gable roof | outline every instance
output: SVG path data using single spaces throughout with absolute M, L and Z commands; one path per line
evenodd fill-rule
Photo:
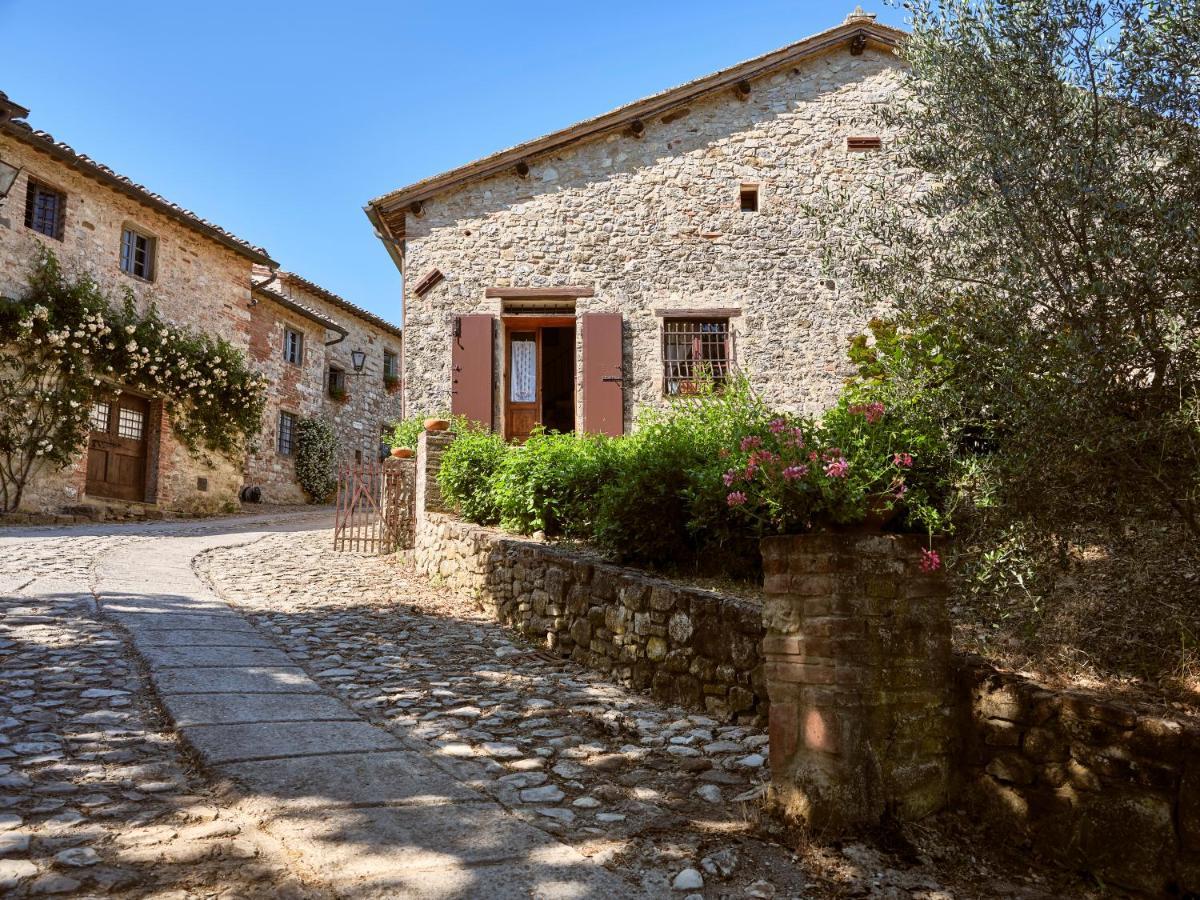
M 29 114 L 29 110 L 10 100 L 4 93 L 0 91 L 0 132 L 45 153 L 58 161 L 209 238 L 256 263 L 274 267 L 278 265 L 263 247 L 256 246 L 139 184 L 57 140 L 46 132 L 37 130 L 22 120 Z
M 607 113 L 493 154 L 370 200 L 364 210 L 396 260 L 396 254 L 391 243 L 404 239 L 405 214 L 410 206 L 468 182 L 483 179 L 513 167 L 518 163 L 623 128 L 634 121 L 658 116 L 672 109 L 735 87 L 741 82 L 754 79 L 836 48 L 855 44 L 889 50 L 896 50 L 906 35 L 905 31 L 876 23 L 875 16 L 856 9 L 843 23 L 782 48 L 618 108 Z

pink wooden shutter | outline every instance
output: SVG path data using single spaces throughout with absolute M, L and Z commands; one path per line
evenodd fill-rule
M 489 315 L 467 315 L 456 318 L 452 352 L 451 413 L 456 416 L 461 415 L 488 428 L 493 429 L 493 317 Z
M 607 313 L 589 313 L 582 315 L 583 354 L 583 428 L 585 432 L 620 436 L 624 431 L 624 402 L 622 372 L 622 315 Z

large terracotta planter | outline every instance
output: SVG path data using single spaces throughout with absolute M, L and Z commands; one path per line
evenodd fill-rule
M 396 447 L 391 450 L 391 456 L 395 458 L 405 459 L 412 458 L 415 454 L 412 449 L 403 447 Z
M 450 425 L 450 421 L 446 419 L 436 418 L 429 418 L 424 421 L 424 430 L 433 432 L 449 430 Z

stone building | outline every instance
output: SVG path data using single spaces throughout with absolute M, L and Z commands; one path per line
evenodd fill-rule
M 128 289 L 142 308 L 154 303 L 167 322 L 226 338 L 270 377 L 269 402 L 257 446 L 244 461 L 188 452 L 172 433 L 169 404 L 126 389 L 96 412 L 95 422 L 108 422 L 108 430 L 93 431 L 74 464 L 59 472 L 43 472 L 27 490 L 23 506 L 32 511 L 114 512 L 155 515 L 161 512 L 202 513 L 235 507 L 243 485 L 260 485 L 268 501 L 302 501 L 292 462 L 295 418 L 321 415 L 334 423 L 346 460 L 375 457 L 381 425 L 399 417 L 401 405 L 395 379 L 384 380 L 385 364 L 399 368 L 400 329 L 299 277 L 282 271 L 266 252 L 156 194 L 24 122 L 29 111 L 0 94 L 0 171 L 18 171 L 0 205 L 0 297 L 20 295 L 42 247 L 52 250 L 68 273 L 90 275 L 115 300 Z M 331 365 L 347 373 L 349 401 L 341 404 L 330 396 L 328 380 Z M 105 447 L 119 442 L 123 456 L 118 467 L 105 462 Z M 351 352 L 363 351 L 362 375 L 354 375 Z M 287 343 L 289 334 L 302 336 L 299 352 Z
M 404 276 L 405 402 L 413 412 L 450 407 L 518 439 L 537 422 L 553 428 L 616 433 L 629 429 L 637 409 L 693 390 L 700 380 L 740 370 L 769 402 L 782 409 L 817 411 L 834 397 L 846 374 L 845 342 L 871 315 L 822 271 L 821 248 L 805 208 L 828 188 L 856 188 L 889 172 L 889 138 L 879 115 L 898 87 L 903 65 L 895 51 L 904 34 L 857 10 L 844 23 L 795 44 L 371 200 L 365 210 Z

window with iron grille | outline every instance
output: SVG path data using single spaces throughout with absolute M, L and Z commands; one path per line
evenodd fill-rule
M 665 318 L 663 327 L 664 394 L 671 396 L 697 393 L 706 382 L 718 388 L 728 378 L 731 368 L 731 353 L 729 319 L 725 318 L 702 319 L 698 318 Z
M 279 415 L 278 438 L 277 445 L 279 454 L 289 456 L 293 454 L 296 416 L 291 413 L 281 411 Z
M 285 328 L 284 334 L 283 353 L 285 361 L 297 365 L 302 364 L 303 350 L 303 334 L 290 328 Z
M 144 427 L 144 416 L 140 410 L 121 407 L 119 411 L 117 432 L 119 437 L 134 440 L 141 440 Z
M 154 272 L 155 239 L 127 227 L 122 233 L 120 268 L 126 273 L 145 280 L 152 280 Z
M 109 430 L 110 418 L 110 403 L 107 401 L 96 401 L 92 404 L 90 416 L 90 426 L 92 430 L 100 432 L 106 432 Z
M 66 205 L 66 195 L 60 192 L 30 178 L 26 193 L 25 226 L 51 238 L 62 240 Z

